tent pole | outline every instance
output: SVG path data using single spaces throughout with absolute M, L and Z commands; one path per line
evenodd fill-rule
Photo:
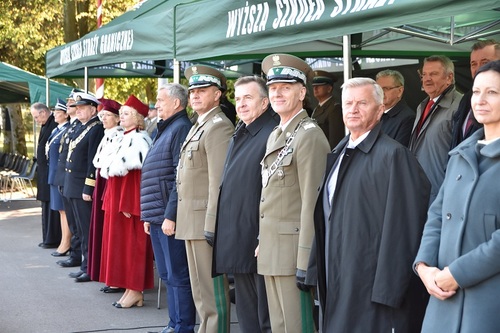
M 46 81 L 46 105 L 49 109 L 50 107 L 50 83 L 49 78 L 46 77 L 45 79 Z
M 344 35 L 343 38 L 343 56 L 344 78 L 344 82 L 351 78 L 352 76 L 351 55 L 351 36 L 349 35 Z
M 344 35 L 343 38 L 343 56 L 344 78 L 344 82 L 345 82 L 352 77 L 351 53 L 351 36 L 349 35 Z M 346 136 L 349 132 L 349 131 L 345 126 L 345 130 Z
M 177 59 L 173 59 L 173 82 L 176 83 L 180 83 L 180 63 Z
M 84 67 L 84 89 L 87 94 L 88 92 L 88 67 Z

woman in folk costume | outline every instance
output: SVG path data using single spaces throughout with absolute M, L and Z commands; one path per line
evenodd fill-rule
M 55 252 L 51 255 L 57 257 L 68 255 L 71 246 L 70 242 L 72 235 L 69 228 L 63 204 L 62 197 L 57 185 L 54 185 L 54 180 L 57 170 L 60 142 L 62 134 L 69 124 L 68 119 L 66 102 L 58 98 L 53 112 L 55 121 L 58 125 L 53 130 L 46 144 L 45 150 L 48 162 L 48 183 L 50 187 L 50 209 L 52 210 L 59 211 L 61 228 L 61 240 L 59 245 Z
M 142 163 L 151 145 L 151 140 L 144 128 L 144 118 L 148 112 L 148 107 L 132 94 L 120 109 L 120 123 L 124 130 L 123 139 L 116 149 L 116 153 L 108 167 L 101 169 L 101 175 L 108 178 L 103 200 L 103 209 L 105 213 L 102 246 L 100 281 L 109 286 L 121 287 L 126 289 L 120 300 L 112 304 L 118 308 L 126 308 L 143 305 L 143 297 L 142 290 L 154 288 L 153 253 L 149 236 L 144 233 L 143 225 L 140 219 L 140 187 Z
M 119 116 L 119 111 L 121 104 L 113 100 L 103 98 L 99 100 L 101 103 L 98 115 L 102 123 L 105 130 L 104 136 L 100 143 L 95 156 L 94 155 L 93 163 L 96 168 L 96 183 L 94 188 L 91 219 L 89 235 L 88 264 L 88 274 L 93 281 L 99 281 L 101 257 L 102 238 L 104 222 L 104 211 L 102 210 L 103 198 L 107 177 L 102 176 L 100 170 L 107 169 L 111 162 L 123 137 L 123 128 L 118 125 L 120 121 Z M 106 286 L 100 289 L 106 293 L 121 292 L 125 290 Z

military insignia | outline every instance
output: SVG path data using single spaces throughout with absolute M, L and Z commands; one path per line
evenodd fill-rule
M 203 131 L 201 131 L 197 132 L 192 138 L 191 141 L 199 141 L 201 138 Z
M 222 119 L 219 115 L 217 115 L 213 117 L 213 123 L 217 123 L 223 120 Z
M 314 123 L 308 123 L 303 126 L 303 127 L 305 130 L 316 127 Z
M 272 59 L 273 59 L 273 64 L 274 66 L 278 66 L 281 65 L 280 59 L 279 55 L 274 55 Z
M 75 98 L 76 101 L 81 101 L 82 99 L 81 95 L 77 95 Z
M 192 73 L 194 74 L 198 74 L 197 68 L 198 67 L 194 66 L 192 68 Z
M 279 169 L 277 172 L 277 175 L 280 180 L 284 178 L 285 176 L 285 174 L 283 170 Z

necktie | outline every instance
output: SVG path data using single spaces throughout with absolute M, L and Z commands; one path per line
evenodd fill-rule
M 470 110 L 467 116 L 467 118 L 465 126 L 463 132 L 463 138 L 465 138 L 471 127 L 473 123 L 473 119 L 472 110 Z
M 423 112 L 419 121 L 417 129 L 417 134 L 419 134 L 421 129 L 431 110 L 434 104 L 434 100 L 430 99 L 427 104 L 426 107 Z
M 278 126 L 278 127 L 275 132 L 275 142 L 282 133 L 282 129 L 281 126 Z

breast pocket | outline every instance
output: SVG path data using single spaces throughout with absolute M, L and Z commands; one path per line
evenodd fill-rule
M 295 185 L 296 181 L 296 167 L 293 162 L 293 154 L 288 154 L 282 160 L 273 176 L 273 182 L 274 186 L 281 187 L 289 187 Z
M 198 141 L 193 141 L 195 142 L 190 142 L 186 147 L 185 153 L 186 155 L 185 160 L 185 164 L 187 168 L 192 168 L 190 169 L 199 168 L 203 165 L 202 159 L 202 156 L 200 152 L 200 142 Z

